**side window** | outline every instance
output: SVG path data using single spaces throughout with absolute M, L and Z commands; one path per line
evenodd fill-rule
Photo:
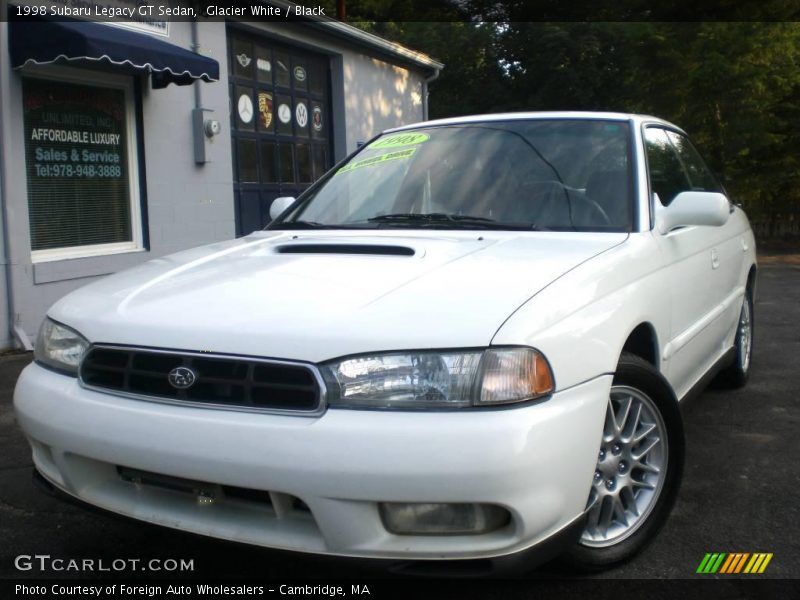
M 681 161 L 686 169 L 693 190 L 699 191 L 716 192 L 722 191 L 721 187 L 712 173 L 698 152 L 686 137 L 668 130 L 667 135 L 675 148 Z
M 685 171 L 664 129 L 650 127 L 645 129 L 645 142 L 651 186 L 653 193 L 657 194 L 662 204 L 666 207 L 680 192 L 692 190 Z

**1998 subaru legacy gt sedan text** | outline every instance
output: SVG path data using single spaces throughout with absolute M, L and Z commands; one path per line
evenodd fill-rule
M 744 212 L 732 203 L 682 130 L 657 118 L 614 113 L 519 113 L 440 120 L 387 131 L 350 156 L 297 199 L 276 199 L 270 226 L 245 237 L 160 258 L 88 285 L 52 306 L 35 345 L 35 362 L 23 371 L 14 393 L 18 420 L 31 443 L 36 470 L 54 487 L 87 503 L 146 521 L 229 540 L 312 553 L 391 559 L 476 559 L 521 555 L 535 562 L 538 548 L 561 548 L 581 567 L 615 564 L 639 551 L 664 523 L 678 491 L 685 446 L 678 402 L 719 370 L 733 385 L 744 385 L 751 362 L 756 261 L 753 235 Z

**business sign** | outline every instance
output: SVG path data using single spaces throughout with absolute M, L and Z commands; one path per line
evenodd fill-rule
M 25 78 L 23 85 L 25 148 L 32 250 L 128 241 L 131 237 L 126 101 L 124 90 L 38 79 Z

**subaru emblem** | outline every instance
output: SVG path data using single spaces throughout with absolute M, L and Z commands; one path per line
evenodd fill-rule
M 196 382 L 197 376 L 195 372 L 191 368 L 180 366 L 171 370 L 168 375 L 168 381 L 175 389 L 188 389 Z

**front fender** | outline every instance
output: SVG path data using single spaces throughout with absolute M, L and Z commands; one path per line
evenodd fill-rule
M 537 294 L 511 315 L 493 337 L 492 345 L 526 345 L 539 349 L 552 365 L 557 391 L 569 388 L 602 374 L 614 372 L 624 345 L 631 332 L 641 323 L 650 323 L 659 342 L 656 367 L 661 370 L 661 346 L 669 339 L 670 317 L 670 290 L 663 266 L 663 258 L 650 232 L 632 234 L 627 241 L 591 259 L 567 273 Z

